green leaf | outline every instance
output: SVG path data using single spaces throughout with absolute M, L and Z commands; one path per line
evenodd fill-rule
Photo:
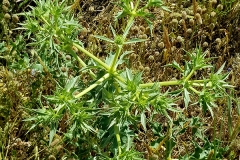
M 147 131 L 146 124 L 146 117 L 144 112 L 142 112 L 141 115 L 141 123 L 145 132 Z
M 143 39 L 133 38 L 135 39 L 131 39 L 126 42 L 123 43 L 125 44 L 129 44 L 133 43 L 142 42 L 146 41 L 148 39 Z
M 79 77 L 77 76 L 78 77 L 73 77 L 67 81 L 67 83 L 65 87 L 66 91 L 69 92 L 71 88 L 72 89 L 73 88 L 78 80 Z
M 190 101 L 190 95 L 189 97 L 190 94 L 186 88 L 184 88 L 184 99 L 185 107 L 187 108 Z
M 166 6 L 161 6 L 162 9 L 169 12 L 173 12 Z
M 114 41 L 106 37 L 97 35 L 94 35 L 94 37 L 108 42 L 113 43 L 114 43 Z
M 173 64 L 170 64 L 164 65 L 168 67 L 169 66 L 171 66 L 175 68 L 181 72 L 185 72 L 184 71 L 176 61 L 175 60 L 171 63 Z
M 223 70 L 226 63 L 227 62 L 224 62 L 215 74 L 218 74 L 216 75 L 220 74 Z
M 179 109 L 172 107 L 168 107 L 167 109 L 173 112 L 179 112 L 177 113 L 184 112 L 180 109 Z M 173 104 L 172 103 L 172 105 L 173 105 Z
M 116 118 L 114 118 L 111 122 L 108 128 L 109 129 L 110 128 L 117 123 Z
M 114 37 L 116 36 L 116 32 L 112 26 L 111 24 L 110 26 L 111 30 Z
M 40 64 L 34 64 L 34 66 L 33 64 L 31 68 L 41 73 L 43 72 L 43 66 Z
M 208 108 L 208 109 L 210 112 L 212 117 L 214 117 L 213 111 L 211 106 L 208 104 L 206 104 Z
M 131 70 L 127 68 L 126 69 L 126 76 L 128 80 L 132 81 L 133 80 L 133 76 Z
M 166 157 L 170 157 L 173 149 L 176 144 L 176 143 L 172 138 L 166 141 Z
M 126 38 L 130 29 L 134 22 L 134 19 L 128 26 L 127 25 L 123 34 L 123 37 Z
M 57 127 L 54 123 L 52 123 L 50 124 L 50 128 L 49 141 L 49 147 L 52 142 L 53 138 L 56 133 Z
M 125 56 L 131 53 L 133 53 L 133 51 L 126 51 L 122 54 L 121 55 L 119 58 L 119 59 L 116 64 L 117 66 L 123 64 L 126 60 L 124 58 Z

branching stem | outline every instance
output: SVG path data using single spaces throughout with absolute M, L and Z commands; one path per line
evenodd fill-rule
M 100 84 L 106 79 L 109 78 L 110 74 L 108 73 L 106 74 L 101 78 L 93 84 L 91 85 L 80 93 L 75 96 L 75 98 L 80 98 L 81 97 L 93 89 Z

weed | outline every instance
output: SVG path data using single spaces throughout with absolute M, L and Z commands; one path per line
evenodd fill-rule
M 21 56 L 15 58 L 11 61 L 7 60 L 10 69 L 25 72 L 21 76 L 28 76 L 33 78 L 27 82 L 31 87 L 31 91 L 16 94 L 18 104 L 13 106 L 22 106 L 26 134 L 31 135 L 37 134 L 39 129 L 44 128 L 43 133 L 35 140 L 30 136 L 25 140 L 34 141 L 34 145 L 29 145 L 36 158 L 48 157 L 53 159 L 57 157 L 80 159 L 170 159 L 177 157 L 181 159 L 219 159 L 237 153 L 233 149 L 238 134 L 239 123 L 232 127 L 231 113 L 228 113 L 228 117 L 230 137 L 228 146 L 224 146 L 221 138 L 217 138 L 217 116 L 219 108 L 219 101 L 226 99 L 229 107 L 228 111 L 231 112 L 231 104 L 234 100 L 233 95 L 234 87 L 226 82 L 232 72 L 224 72 L 225 63 L 221 63 L 217 68 L 211 64 L 212 58 L 199 45 L 191 50 L 182 50 L 184 54 L 182 62 L 178 60 L 173 60 L 172 54 L 177 50 L 177 45 L 184 46 L 184 42 L 189 43 L 185 46 L 191 46 L 190 42 L 186 40 L 188 31 L 185 21 L 188 17 L 184 14 L 184 39 L 170 30 L 166 24 L 162 24 L 163 41 L 151 46 L 152 50 L 158 46 L 163 50 L 160 60 L 165 64 L 164 69 L 173 71 L 179 76 L 174 79 L 170 79 L 165 71 L 166 81 L 159 81 L 155 80 L 146 82 L 144 78 L 151 74 L 152 67 L 143 67 L 141 63 L 142 56 L 146 56 L 145 50 L 141 50 L 141 56 L 133 47 L 140 46 L 144 47 L 154 35 L 154 14 L 150 11 L 154 8 L 160 8 L 167 15 L 170 11 L 161 0 L 135 1 L 121 0 L 115 4 L 119 7 L 114 18 L 114 24 L 109 24 L 110 33 L 103 35 L 93 35 L 88 37 L 89 42 L 80 41 L 79 35 L 88 36 L 86 28 L 82 27 L 70 11 L 75 9 L 82 10 L 78 7 L 79 1 L 74 2 L 72 6 L 68 6 L 67 1 L 49 1 L 41 0 L 34 1 L 36 6 L 30 6 L 31 10 L 17 15 L 25 17 L 25 21 L 19 23 L 20 27 L 15 30 L 24 32 L 13 44 L 13 50 L 19 52 L 22 45 L 24 49 L 20 52 Z M 194 40 L 194 34 L 204 22 L 200 16 L 197 2 L 193 0 L 194 14 L 192 18 L 194 31 L 191 32 L 190 40 Z M 199 114 L 206 115 L 209 119 L 213 119 L 213 126 L 205 130 L 201 120 L 193 111 L 192 116 L 188 117 L 186 112 L 193 107 L 198 108 Z M 85 43 L 91 44 L 98 48 L 100 44 L 106 44 L 111 48 L 103 59 L 91 51 L 99 50 L 89 49 Z M 16 90 L 21 91 L 13 81 L 7 80 L 5 92 L 9 94 L 9 102 L 14 103 L 12 91 Z M 14 145 L 4 141 L 1 145 L 11 147 L 6 150 L 3 146 L 1 151 L 8 155 L 8 149 L 14 154 Z M 148 61 L 156 68 L 160 67 L 157 61 L 153 55 L 148 55 Z M 135 69 L 128 67 L 133 65 L 135 58 L 145 72 L 139 72 Z M 187 150 L 180 155 L 175 157 L 175 148 L 183 145 Z M 191 133 L 189 139 L 192 143 L 187 146 L 181 136 Z M 140 18 L 146 22 L 146 27 L 137 27 L 137 22 Z M 42 151 L 49 147 L 51 150 L 41 155 L 38 146 L 40 142 Z M 172 24 L 174 28 L 178 27 L 178 20 L 174 19 Z M 139 32 L 145 32 L 138 35 L 132 36 L 132 31 Z M 1 52 L 6 52 L 5 44 L 1 42 L 2 46 Z M 0 137 L 4 137 L 5 132 L 0 130 Z M 31 99 L 25 98 L 31 92 Z M 155 50 L 156 56 L 160 56 L 159 52 Z M 219 48 L 223 47 L 216 42 Z M 195 19 L 199 22 L 195 25 Z M 144 156 L 143 150 L 147 151 Z M 132 56 L 133 60 L 127 58 Z M 189 145 L 193 149 L 188 149 Z

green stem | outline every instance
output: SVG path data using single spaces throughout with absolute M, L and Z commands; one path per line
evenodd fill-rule
M 121 140 L 119 132 L 119 128 L 115 123 L 114 128 L 114 130 L 117 142 L 118 146 L 119 155 L 121 155 Z
M 86 50 L 82 47 L 79 45 L 75 43 L 73 43 L 73 47 L 74 46 L 79 50 L 83 52 L 85 54 L 91 58 L 96 62 L 98 63 L 107 70 L 110 70 L 110 67 L 99 59 L 99 58 L 93 55 L 93 54 Z
M 140 84 L 140 87 L 150 87 L 154 85 L 155 84 L 157 84 L 161 86 L 166 86 L 177 85 L 181 84 L 181 81 L 176 81 L 178 80 L 174 81 L 165 81 L 161 82 L 151 83 Z
M 73 56 L 78 62 L 82 67 L 86 67 L 87 65 L 83 62 L 85 61 L 81 61 L 83 60 L 73 51 L 71 53 Z M 92 78 L 96 78 L 96 76 L 90 69 L 89 73 Z
M 200 92 L 194 88 L 193 87 L 189 87 L 189 89 L 190 89 L 198 95 L 200 94 Z
M 75 96 L 75 98 L 79 98 L 86 94 L 87 93 L 100 84 L 111 75 L 108 73 L 106 74 L 101 78 L 93 84 L 91 85 L 80 93 Z
M 116 70 L 117 66 L 116 64 L 122 50 L 122 45 L 118 45 L 118 47 L 115 56 L 114 54 L 114 58 L 111 64 L 110 71 L 113 72 Z M 123 34 L 123 43 L 124 43 L 127 36 L 128 29 L 132 24 L 134 20 L 135 16 L 133 14 L 129 19 L 129 20 Z
M 115 53 L 114 58 L 111 64 L 110 71 L 113 72 L 116 70 L 117 66 L 116 64 L 119 56 L 121 52 L 122 48 L 122 45 L 118 45 L 117 48 L 116 55 Z
M 136 13 L 140 0 L 138 0 L 136 3 L 135 8 L 134 6 L 134 10 Z
M 85 54 L 91 58 L 96 62 L 98 63 L 107 70 L 110 70 L 110 68 L 107 64 L 103 62 L 97 57 L 93 55 L 93 54 L 86 50 L 82 47 L 76 43 L 73 42 L 72 45 L 76 47 L 77 49 L 81 51 Z M 63 39 L 65 39 L 64 35 L 58 35 Z
M 123 78 L 119 75 L 118 74 L 114 74 L 115 78 L 119 80 L 120 82 L 125 83 L 126 83 L 125 79 Z
M 157 84 L 161 86 L 165 86 L 178 85 L 182 84 L 182 81 L 181 80 L 178 80 L 174 81 L 166 81 L 160 82 L 150 83 L 140 84 L 140 87 L 150 87 L 154 85 L 155 84 Z M 188 81 L 190 85 L 191 84 L 194 86 L 203 86 L 205 85 L 201 83 L 203 83 L 210 80 L 207 79 L 205 80 L 192 80 Z M 211 86 L 211 82 L 210 84 L 209 82 L 207 86 Z
M 195 69 L 192 69 L 190 73 L 188 75 L 184 80 L 184 82 L 188 81 L 194 73 L 195 71 Z
M 213 156 L 214 152 L 215 153 L 213 149 L 209 152 L 209 154 L 207 160 L 212 160 Z
M 43 21 L 49 26 L 50 26 L 50 25 L 46 19 L 42 16 L 40 16 Z

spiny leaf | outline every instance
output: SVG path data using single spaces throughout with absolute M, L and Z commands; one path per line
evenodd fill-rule
M 114 43 L 114 41 L 106 37 L 97 35 L 94 35 L 94 37 L 95 37 L 102 40 L 112 43 Z
M 145 132 L 147 131 L 146 124 L 146 116 L 144 112 L 142 112 L 141 115 L 141 123 Z

